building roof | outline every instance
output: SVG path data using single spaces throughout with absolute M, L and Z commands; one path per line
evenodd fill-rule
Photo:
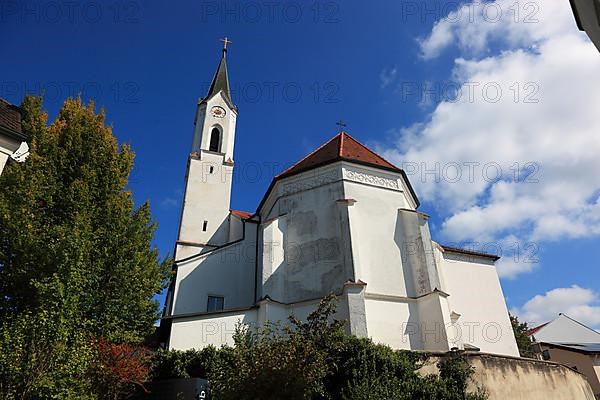
M 537 342 L 552 343 L 600 343 L 600 333 L 589 327 L 561 313 L 556 319 L 531 329 L 526 333 Z
M 545 323 L 540 325 L 534 328 L 528 330 L 526 334 L 529 336 L 531 336 L 538 332 L 539 331 L 547 325 L 550 323 L 548 322 Z
M 418 208 L 420 203 L 404 171 L 386 160 L 382 157 L 362 144 L 345 132 L 340 132 L 332 138 L 292 166 L 281 173 L 275 176 L 257 208 L 257 212 L 261 209 L 269 194 L 277 181 L 291 176 L 317 168 L 339 161 L 347 161 L 399 173 L 401 174 Z
M 226 61 L 226 50 L 224 50 L 219 64 L 206 97 L 202 100 L 205 101 L 211 98 L 220 92 L 222 92 L 224 98 L 227 103 L 231 108 L 235 108 L 231 99 L 231 95 L 228 76 Z
M 1 98 L 0 99 L 0 130 L 4 133 L 9 135 L 19 140 L 25 140 L 26 136 L 22 130 L 22 118 L 21 109 L 18 107 Z
M 230 210 L 231 213 L 243 219 L 247 219 L 251 217 L 253 214 L 254 213 L 244 211 L 236 210 L 232 210 L 234 209 Z
M 600 343 L 562 343 L 540 342 L 547 345 L 552 347 L 556 347 L 581 353 L 592 354 L 600 354 Z
M 402 170 L 386 160 L 362 144 L 345 132 L 341 132 L 335 136 L 288 169 L 277 175 L 277 178 L 281 178 L 302 172 L 337 161 L 344 160 L 377 167 L 397 172 L 402 172 Z
M 598 22 L 600 21 L 600 9 L 596 1 L 588 0 L 570 0 L 570 2 L 576 23 L 579 30 L 585 31 L 596 47 L 600 50 L 600 26 Z
M 499 256 L 492 254 L 476 251 L 453 247 L 444 245 L 440 245 L 444 251 L 455 253 L 459 253 L 461 254 L 481 257 L 485 258 L 489 258 L 495 261 L 499 260 L 500 258 Z

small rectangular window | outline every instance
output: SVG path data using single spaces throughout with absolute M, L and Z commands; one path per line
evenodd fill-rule
M 207 225 L 208 221 L 204 221 L 203 224 L 203 231 L 206 231 L 207 229 Z
M 208 296 L 207 312 L 211 312 L 220 311 L 224 309 L 224 297 L 220 296 Z

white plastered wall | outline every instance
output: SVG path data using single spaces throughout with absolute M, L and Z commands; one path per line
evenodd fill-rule
M 492 259 L 481 257 L 440 251 L 439 246 L 436 250 L 436 258 L 442 278 L 443 290 L 451 295 L 447 298 L 450 311 L 460 315 L 457 322 L 459 329 L 458 334 L 463 344 L 470 344 L 480 348 L 482 352 L 513 356 L 519 356 L 518 350 L 509 317 L 508 311 L 498 275 Z
M 1 174 L 6 164 L 10 157 L 19 147 L 21 143 L 18 141 L 4 135 L 0 135 L 0 174 Z
M 208 295 L 224 296 L 224 309 L 231 309 L 249 307 L 254 305 L 254 291 L 256 244 L 256 234 L 257 224 L 248 222 L 245 225 L 245 233 L 244 240 L 193 258 L 187 261 L 177 262 L 177 273 L 174 294 L 173 315 L 207 312 Z
M 169 342 L 169 349 L 179 350 L 198 349 L 211 345 L 218 347 L 224 344 L 233 345 L 233 334 L 237 325 L 241 323 L 252 326 L 256 326 L 257 314 L 257 309 L 249 309 L 249 310 L 226 312 L 227 313 L 209 314 L 187 318 L 178 318 L 173 320 Z
M 405 296 L 415 291 L 406 285 L 412 286 L 411 280 L 406 277 L 411 274 L 402 266 L 401 251 L 402 245 L 399 240 L 399 222 L 397 216 L 399 209 L 410 207 L 400 175 L 365 167 L 344 163 L 344 172 L 345 176 L 344 187 L 345 197 L 356 201 L 353 205 L 348 207 L 352 253 L 356 279 L 368 283 L 367 291 L 374 294 L 385 295 Z
M 260 298 L 268 296 L 275 301 L 287 304 L 323 297 L 333 292 L 340 292 L 345 282 L 353 278 L 352 268 L 346 256 L 348 240 L 343 235 L 344 216 L 337 203 L 344 198 L 340 167 L 339 163 L 278 181 L 275 186 L 271 195 L 260 211 L 263 223 L 261 225 L 262 233 L 259 245 L 262 255 L 259 259 L 261 282 Z
M 374 342 L 388 345 L 395 349 L 422 349 L 423 345 L 419 329 L 419 321 L 418 308 L 416 302 L 408 299 L 387 299 L 375 296 L 368 296 L 365 300 L 365 306 L 369 336 Z
M 190 157 L 184 200 L 179 240 L 184 242 L 221 245 L 228 242 L 229 228 L 228 224 L 233 166 L 223 164 L 223 156 L 216 154 L 206 153 L 201 160 L 194 157 Z M 207 221 L 206 230 L 204 232 L 204 221 Z

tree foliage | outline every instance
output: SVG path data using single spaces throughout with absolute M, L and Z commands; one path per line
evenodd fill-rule
M 23 103 L 23 130 L 30 135 L 30 154 L 25 163 L 10 163 L 0 177 L 0 341 L 1 381 L 13 381 L 20 374 L 35 381 L 36 393 L 30 396 L 21 394 L 20 398 L 68 398 L 58 394 L 67 386 L 80 387 L 83 366 L 89 365 L 91 350 L 90 337 L 100 337 L 115 343 L 140 341 L 153 330 L 153 325 L 158 316 L 158 303 L 152 299 L 167 284 L 169 260 L 161 260 L 152 240 L 155 227 L 147 202 L 136 208 L 127 184 L 135 156 L 128 145 L 119 146 L 110 127 L 106 125 L 104 112 L 96 113 L 93 102 L 86 105 L 79 99 L 66 100 L 54 121 L 48 126 L 48 116 L 42 109 L 42 98 L 28 96 Z M 75 383 L 59 381 L 56 374 L 73 378 Z M 4 357 L 11 347 L 19 350 L 13 355 Z M 37 363 L 40 358 L 49 361 Z M 29 366 L 15 368 L 23 363 Z
M 521 357 L 533 358 L 535 354 L 534 353 L 531 339 L 527 333 L 530 329 L 527 322 L 520 322 L 516 316 L 510 315 L 510 318 L 515 337 L 517 344 Z

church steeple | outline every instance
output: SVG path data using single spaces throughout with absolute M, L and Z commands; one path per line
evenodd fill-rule
M 226 61 L 226 47 L 224 47 L 220 62 L 207 95 L 198 103 L 194 126 L 194 133 L 189 160 L 179 238 L 181 242 L 192 243 L 196 246 L 218 246 L 226 243 L 229 238 L 228 220 L 230 212 L 230 200 L 234 163 L 233 159 L 236 128 L 237 108 L 232 104 Z
M 222 57 L 207 94 L 203 101 L 207 101 L 208 100 L 217 94 L 222 91 L 224 97 L 230 107 L 234 107 L 231 97 L 227 68 L 226 61 L 226 52 L 224 49 Z
M 231 95 L 226 61 L 227 48 L 227 44 L 232 42 L 226 37 L 220 41 L 223 41 L 224 45 L 221 59 L 207 94 L 203 101 L 207 101 L 221 91 L 226 101 L 231 108 L 235 108 L 231 99 Z

